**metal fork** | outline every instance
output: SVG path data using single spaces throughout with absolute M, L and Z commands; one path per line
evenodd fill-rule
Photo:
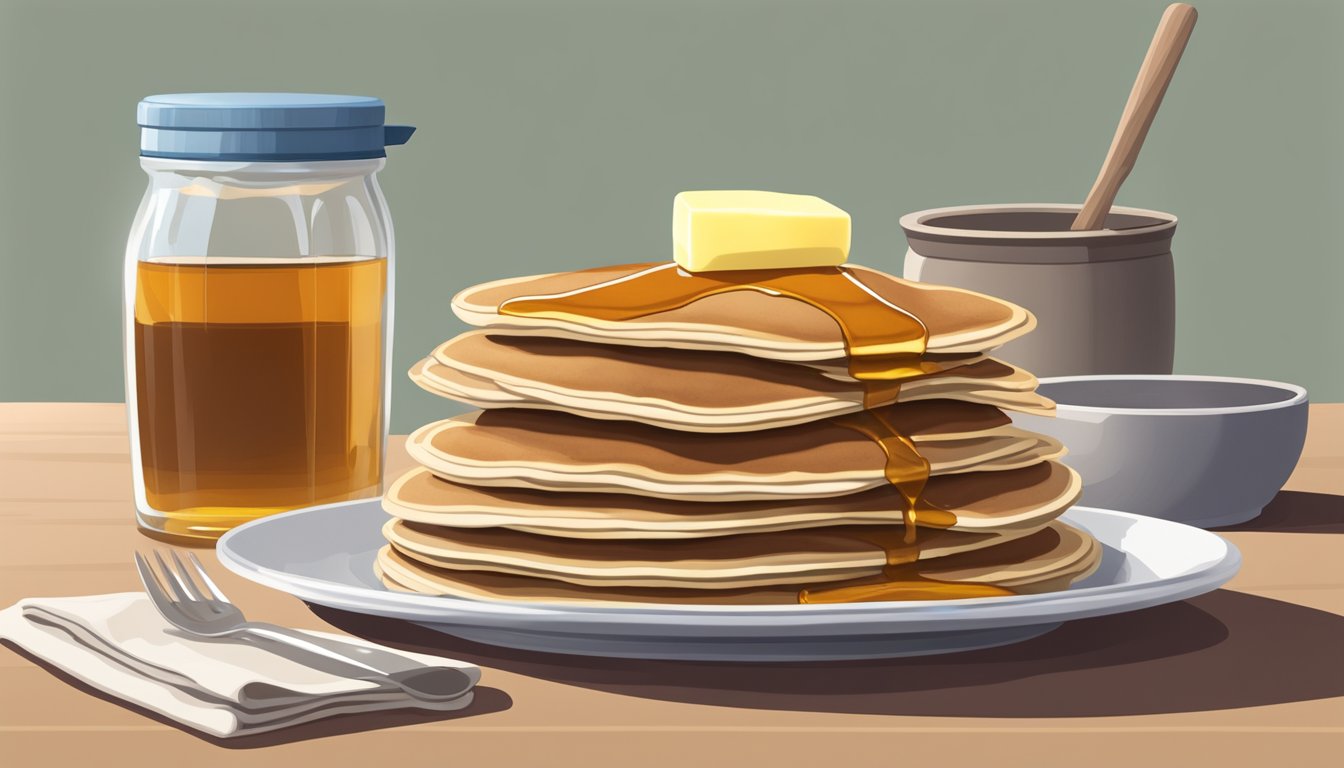
M 160 578 L 141 554 L 135 552 L 135 563 L 148 595 L 162 616 L 172 625 L 188 633 L 205 637 L 263 638 L 309 656 L 309 666 L 346 667 L 339 674 L 349 675 L 353 667 L 358 678 L 391 683 L 417 699 L 442 701 L 457 698 L 471 689 L 472 679 L 460 669 L 444 666 L 425 666 L 392 652 L 310 635 L 276 625 L 248 621 L 240 609 L 229 601 L 210 578 L 194 553 L 188 553 L 190 566 L 174 552 L 169 553 L 175 567 L 171 567 L 156 550 L 153 555 L 164 578 Z

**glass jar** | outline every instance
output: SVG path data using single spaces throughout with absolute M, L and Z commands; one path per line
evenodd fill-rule
M 125 372 L 137 523 L 150 533 L 177 539 L 213 539 L 242 522 L 290 509 L 380 494 L 388 407 L 394 241 L 391 220 L 376 178 L 385 161 L 384 145 L 405 143 L 414 128 L 383 125 L 384 105 L 378 99 L 308 94 L 182 94 L 150 97 L 139 104 L 142 165 L 150 179 L 127 241 L 125 268 Z

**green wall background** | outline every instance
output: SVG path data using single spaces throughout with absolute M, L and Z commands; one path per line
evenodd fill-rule
M 395 367 L 399 372 L 461 327 L 448 310 L 448 297 L 468 283 L 510 275 L 670 256 L 670 203 L 677 190 L 696 188 L 758 188 L 816 193 L 852 212 L 855 260 L 899 273 L 906 244 L 896 221 L 907 211 L 955 203 L 1080 201 L 1091 184 L 1164 1 L 888 2 L 857 0 L 520 1 L 180 0 L 0 0 L 0 400 L 120 400 L 121 396 L 120 269 L 126 234 L 145 182 L 136 157 L 135 103 L 146 94 L 177 91 L 290 90 L 377 95 L 389 104 L 389 120 L 420 126 L 411 144 L 394 150 L 382 180 L 395 219 L 398 243 Z M 1306 385 L 1316 401 L 1344 401 L 1344 229 L 1344 4 L 1327 0 L 1198 0 L 1199 24 L 1138 165 L 1117 202 L 1178 214 L 1178 371 L 1285 379 Z M 401 432 L 458 408 L 420 391 L 399 374 L 394 377 L 393 429 Z

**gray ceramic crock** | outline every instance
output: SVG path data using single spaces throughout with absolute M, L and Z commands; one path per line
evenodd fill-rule
M 907 279 L 961 287 L 1003 298 L 1028 308 L 1037 318 L 1037 329 L 994 353 L 1040 376 L 1111 374 L 1170 374 L 1173 366 L 1175 319 L 1174 273 L 1170 246 L 1177 219 L 1168 213 L 1114 206 L 1100 231 L 1076 232 L 1068 231 L 1079 205 L 969 205 L 906 214 L 900 221 L 909 245 L 903 272 Z

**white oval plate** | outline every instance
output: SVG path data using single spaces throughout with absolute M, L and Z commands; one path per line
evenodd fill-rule
M 1131 611 L 1185 599 L 1214 590 L 1234 576 L 1241 565 L 1238 549 L 1217 535 L 1182 524 L 1115 511 L 1075 506 L 1062 519 L 1095 535 L 1105 550 L 1098 572 L 1064 592 L 945 601 L 877 602 L 844 604 L 743 606 L 583 605 L 474 600 L 407 593 L 385 589 L 373 572 L 374 555 L 384 543 L 380 530 L 387 517 L 376 499 L 313 507 L 255 520 L 228 533 L 218 541 L 218 558 L 229 569 L 249 579 L 319 605 L 359 613 L 407 620 L 471 641 L 526 650 L 585 655 L 697 660 L 778 661 L 879 658 L 955 652 L 1008 644 L 1039 636 L 1067 620 Z

